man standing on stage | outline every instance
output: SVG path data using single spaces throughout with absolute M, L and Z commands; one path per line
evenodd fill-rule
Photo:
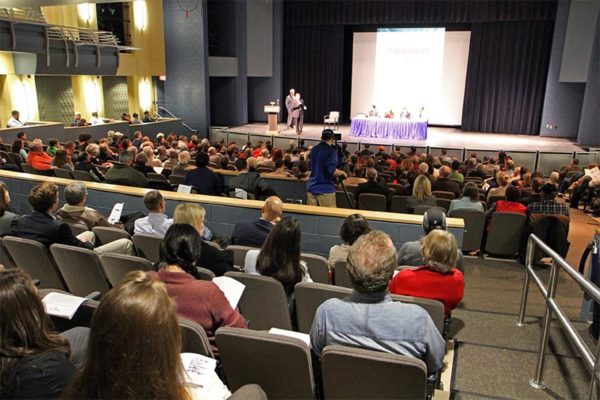
M 304 112 L 307 108 L 304 103 L 304 100 L 300 98 L 302 97 L 298 91 L 295 95 L 296 106 L 298 109 L 298 115 L 296 121 L 296 130 L 297 134 L 302 134 L 304 118 Z
M 339 176 L 347 177 L 345 172 L 337 168 L 338 162 L 337 149 L 333 147 L 334 133 L 332 129 L 326 129 L 322 131 L 321 142 L 312 149 L 310 154 L 311 172 L 307 188 L 308 205 L 331 207 L 336 207 L 336 186 L 333 178 Z
M 285 102 L 288 114 L 287 121 L 286 129 L 289 129 L 293 127 L 293 117 L 292 115 L 295 102 L 295 89 L 291 88 L 289 92 L 289 95 L 286 97 Z

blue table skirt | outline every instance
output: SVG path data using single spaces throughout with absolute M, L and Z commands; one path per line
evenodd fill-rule
M 427 139 L 427 120 L 402 120 L 379 118 L 372 118 L 356 118 L 351 120 L 350 136 L 357 137 L 401 139 L 423 140 Z

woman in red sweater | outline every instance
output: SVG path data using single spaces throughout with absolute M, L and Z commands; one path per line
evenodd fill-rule
M 176 301 L 176 309 L 178 316 L 195 322 L 204 328 L 211 343 L 213 351 L 217 357 L 218 355 L 214 339 L 215 331 L 222 326 L 247 328 L 247 323 L 240 313 L 232 308 L 222 292 L 213 282 L 200 280 L 195 264 L 200 257 L 201 237 L 195 228 L 188 224 L 173 224 L 166 233 L 160 249 L 160 257 L 161 267 L 157 273 L 158 279 L 165 283 L 169 294 Z
M 486 219 L 488 220 L 487 227 L 487 231 L 489 232 L 491 228 L 491 218 L 495 212 L 514 213 L 522 214 L 527 216 L 527 207 L 519 202 L 520 196 L 520 189 L 513 185 L 509 185 L 507 188 L 505 193 L 506 199 L 497 201 L 486 213 Z
M 403 269 L 394 277 L 389 286 L 389 291 L 394 294 L 413 296 L 441 301 L 444 305 L 446 318 L 450 316 L 451 311 L 458 305 L 463 298 L 464 292 L 464 278 L 462 272 L 455 268 L 457 256 L 457 246 L 455 237 L 449 232 L 442 230 L 432 230 L 423 240 L 421 249 L 425 265 L 414 269 Z

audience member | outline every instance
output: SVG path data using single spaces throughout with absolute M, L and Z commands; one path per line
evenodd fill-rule
M 531 190 L 527 197 L 522 197 L 520 201 L 523 205 L 527 206 L 532 203 L 541 202 L 542 200 L 541 188 L 545 183 L 544 179 L 540 177 L 537 177 L 532 180 L 531 186 Z
M 256 199 L 263 200 L 272 195 L 276 195 L 274 191 L 266 180 L 262 178 L 256 170 L 257 163 L 256 158 L 251 157 L 246 160 L 241 158 L 236 162 L 236 167 L 240 173 L 230 179 L 228 184 L 230 189 L 241 189 L 249 194 L 253 195 Z
M 231 238 L 232 245 L 241 245 L 253 247 L 262 247 L 265 241 L 275 225 L 280 221 L 283 211 L 283 203 L 279 197 L 275 196 L 270 196 L 265 201 L 261 210 L 261 217 L 253 221 L 245 221 L 236 223 Z
M 556 201 L 557 192 L 557 186 L 551 183 L 546 183 L 541 188 L 542 196 L 542 200 L 538 202 L 530 203 L 527 208 L 527 210 L 531 215 L 535 214 L 552 215 L 563 215 L 569 217 L 569 207 L 564 203 Z
M 361 194 L 379 194 L 385 196 L 387 204 L 389 202 L 391 195 L 390 189 L 387 184 L 378 182 L 377 180 L 378 176 L 377 170 L 374 168 L 368 168 L 366 171 L 367 182 L 359 184 L 356 191 L 356 200 L 361 208 L 359 199 Z
M 30 166 L 39 171 L 49 171 L 52 167 L 52 157 L 43 151 L 43 146 L 41 142 L 35 142 L 35 141 L 30 144 L 30 150 L 27 158 L 27 162 Z
M 109 168 L 105 175 L 105 181 L 108 183 L 119 184 L 123 184 L 140 187 L 148 187 L 148 180 L 143 174 L 132 167 L 133 157 L 132 153 L 124 149 L 119 155 L 119 163 L 115 163 L 111 168 Z
M 0 181 L 0 237 L 5 236 L 10 233 L 11 226 L 13 222 L 18 216 L 18 215 L 10 211 L 10 205 L 11 201 L 9 192 L 7 187 L 4 182 Z
M 423 205 L 436 206 L 436 197 L 432 193 L 430 180 L 424 175 L 420 175 L 415 179 L 413 188 L 412 195 L 407 198 L 407 205 L 411 213 L 417 205 Z
M 360 214 L 352 214 L 345 219 L 340 229 L 340 236 L 342 240 L 342 244 L 332 246 L 329 253 L 328 263 L 330 267 L 335 267 L 335 262 L 346 262 L 348 254 L 350 248 L 359 237 L 371 231 L 368 221 L 365 217 Z
M 98 169 L 96 165 L 95 165 L 89 161 L 89 154 L 86 152 L 82 152 L 79 156 L 78 161 L 74 169 L 77 170 L 88 172 L 94 180 L 99 182 L 104 181 L 104 174 Z
M 516 186 L 510 185 L 506 187 L 505 194 L 505 200 L 500 200 L 493 204 L 487 212 L 486 214 L 489 219 L 494 212 L 508 212 L 517 213 L 525 215 L 527 214 L 527 209 L 524 205 L 519 202 L 520 196 L 520 190 Z
M 222 250 L 215 244 L 202 240 L 201 247 L 200 257 L 197 261 L 197 265 L 211 270 L 217 276 L 223 276 L 226 272 L 235 270 L 233 266 L 234 262 L 233 257 L 233 253 L 229 250 Z M 203 207 L 198 204 L 186 203 L 179 203 L 175 209 L 173 219 L 173 224 L 189 224 L 193 226 L 201 236 L 204 239 L 207 232 L 210 233 L 204 224 L 205 218 L 205 211 Z
M 245 260 L 245 269 L 247 273 L 253 273 L 272 277 L 281 282 L 286 293 L 290 298 L 294 290 L 296 283 L 303 281 L 312 282 L 308 272 L 308 268 L 305 262 L 300 259 L 301 230 L 299 222 L 294 218 L 284 217 L 275 226 L 267 238 L 260 250 L 251 250 L 247 252 Z
M 508 175 L 505 171 L 500 171 L 496 173 L 496 181 L 499 186 L 494 188 L 490 189 L 487 195 L 487 199 L 488 203 L 492 197 L 505 197 L 506 190 L 508 186 Z
M 62 150 L 57 150 L 54 157 L 51 162 L 51 167 L 59 168 L 63 169 L 74 170 L 74 166 L 73 165 L 68 159 L 67 153 L 65 150 L 61 149 Z
M 82 182 L 76 181 L 66 186 L 65 191 L 65 198 L 67 202 L 59 211 L 58 209 L 57 217 L 61 220 L 71 224 L 80 223 L 86 225 L 90 231 L 96 226 L 113 227 L 119 227 L 108 222 L 108 221 L 104 215 L 98 211 L 85 205 L 87 198 L 87 191 L 85 186 Z
M 11 152 L 19 155 L 23 161 L 27 162 L 28 155 L 27 151 L 24 148 L 24 140 L 22 140 L 16 139 L 13 143 L 12 147 L 11 148 Z
M 349 251 L 347 266 L 353 289 L 352 295 L 344 299 L 330 299 L 321 304 L 317 310 L 310 333 L 312 351 L 319 357 L 326 345 L 343 345 L 415 357 L 424 361 L 430 374 L 441 369 L 445 350 L 445 342 L 427 312 L 419 306 L 392 301 L 387 288 L 397 263 L 396 252 L 389 236 L 381 231 L 373 231 L 358 238 Z
M 228 326 L 247 328 L 246 321 L 236 310 L 232 309 L 224 294 L 213 282 L 201 280 L 196 268 L 196 264 L 201 255 L 201 238 L 196 229 L 188 224 L 174 224 L 168 230 L 160 249 L 160 257 L 161 267 L 157 274 L 158 278 L 165 283 L 169 294 L 176 302 L 178 316 L 196 322 L 204 328 L 211 343 L 213 350 L 218 354 L 214 339 L 215 333 L 219 327 Z
M 462 185 L 464 181 L 464 175 L 459 171 L 461 164 L 458 160 L 454 160 L 451 164 L 451 168 L 452 170 L 449 176 L 448 177 L 449 179 L 456 182 L 460 185 Z
M 189 164 L 190 160 L 190 153 L 186 150 L 179 152 L 178 158 L 178 162 L 172 169 L 171 176 L 176 176 L 185 177 L 188 171 L 194 168 Z
M 185 177 L 185 184 L 193 187 L 197 190 L 198 194 L 220 196 L 223 191 L 223 181 L 221 176 L 216 174 L 207 167 L 209 162 L 209 155 L 205 153 L 199 152 L 196 157 L 196 162 L 197 168 L 188 172 Z
M 460 186 L 456 181 L 449 179 L 451 171 L 450 167 L 446 166 L 442 166 L 439 170 L 438 177 L 436 180 L 431 183 L 431 187 L 432 191 L 444 191 L 453 193 L 455 196 L 455 198 L 459 198 L 461 194 Z
M 178 153 L 176 149 L 169 149 L 168 154 L 169 158 L 163 162 L 163 168 L 170 170 L 174 168 L 177 165 L 178 161 Z
M 431 230 L 422 242 L 423 265 L 414 269 L 402 269 L 392 280 L 389 287 L 390 293 L 432 299 L 441 301 L 444 305 L 446 318 L 450 316 L 451 311 L 460 303 L 464 295 L 464 278 L 462 272 L 455 268 L 457 260 L 457 250 L 456 239 L 451 233 L 441 230 Z
M 477 184 L 473 182 L 467 182 L 463 188 L 462 197 L 452 200 L 449 208 L 448 215 L 451 216 L 454 211 L 463 209 L 467 209 L 479 211 L 484 212 L 483 205 L 479 200 L 479 192 Z
M 57 151 L 60 150 L 60 147 L 57 139 L 49 139 L 48 144 L 46 151 L 46 153 L 52 157 L 54 157 Z
M 134 223 L 134 234 L 151 234 L 164 236 L 169 228 L 173 224 L 173 220 L 168 218 L 166 214 L 166 202 L 161 194 L 158 190 L 149 190 L 144 197 L 144 204 L 149 212 L 148 216 L 137 219 Z
M 123 281 L 104 296 L 92 320 L 89 339 L 87 359 L 82 372 L 67 391 L 65 399 L 193 399 L 208 398 L 221 400 L 229 397 L 230 393 L 213 371 L 209 372 L 205 385 L 192 385 L 186 376 L 180 356 L 182 349 L 182 341 L 174 304 L 162 283 L 145 272 L 135 271 L 126 276 Z

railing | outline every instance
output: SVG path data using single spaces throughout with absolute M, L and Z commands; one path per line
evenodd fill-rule
M 43 15 L 39 9 L 31 8 L 27 8 L 13 7 L 11 8 L 0 8 L 0 17 L 16 20 L 28 22 L 35 22 L 44 24 L 46 23 L 45 19 Z
M 559 272 L 562 269 L 571 277 L 590 298 L 600 304 L 600 289 L 581 275 L 577 270 L 572 267 L 558 254 L 533 234 L 529 236 L 526 257 L 526 273 L 523 285 L 520 309 L 517 325 L 524 326 L 524 321 L 530 281 L 531 279 L 538 288 L 546 301 L 546 308 L 544 316 L 542 335 L 540 339 L 535 375 L 530 381 L 530 385 L 537 389 L 546 388 L 542 380 L 545 365 L 546 349 L 549 337 L 549 331 L 553 316 L 557 318 L 569 339 L 579 352 L 585 365 L 592 373 L 589 390 L 589 399 L 595 399 L 598 393 L 599 368 L 598 364 L 600 353 L 600 342 L 596 349 L 595 354 L 589 349 L 558 303 L 555 298 Z M 533 264 L 536 247 L 540 249 L 552 259 L 548 289 L 544 284 L 533 268 Z
M 159 111 L 173 118 L 179 118 L 163 106 L 158 105 L 158 111 Z M 181 122 L 183 126 L 187 129 L 193 134 L 197 134 L 197 130 L 195 130 L 189 126 L 182 120 Z

